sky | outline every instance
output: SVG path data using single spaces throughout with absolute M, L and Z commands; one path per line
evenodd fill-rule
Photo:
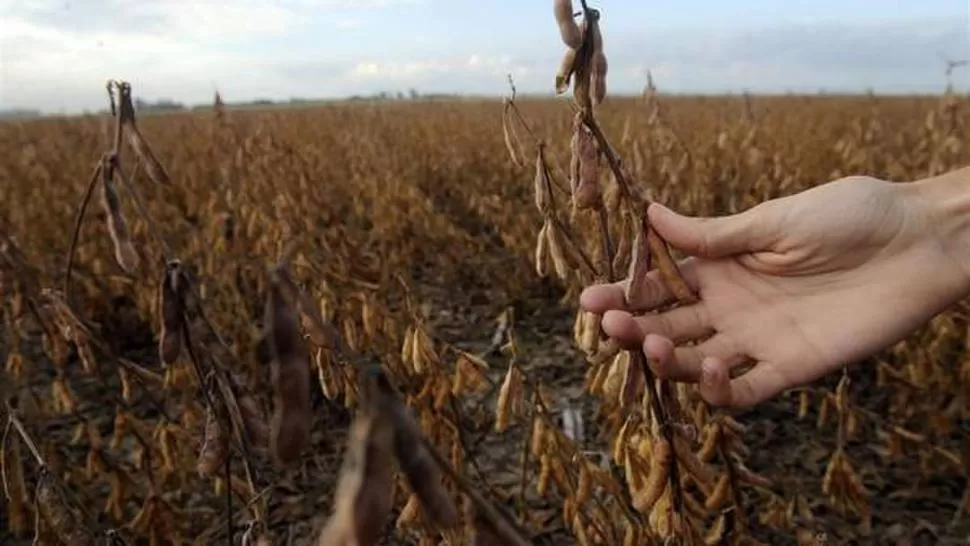
M 104 80 L 115 77 L 131 82 L 136 96 L 150 101 L 168 99 L 189 104 L 211 103 L 215 89 L 229 102 L 258 99 L 331 98 L 387 92 L 456 93 L 499 96 L 508 93 L 506 74 L 511 74 L 521 92 L 552 94 L 557 67 L 564 51 L 552 13 L 552 0 L 221 0 L 0 0 L 0 110 L 19 108 L 68 113 L 105 107 Z M 945 59 L 970 59 L 970 0 L 814 0 L 808 3 L 779 0 L 590 0 L 590 6 L 601 10 L 605 52 L 609 62 L 607 90 L 618 93 L 640 93 L 649 69 L 660 91 L 686 93 L 751 92 L 755 93 L 818 92 L 934 93 L 945 88 Z M 958 90 L 970 90 L 970 67 L 955 71 L 951 79 Z

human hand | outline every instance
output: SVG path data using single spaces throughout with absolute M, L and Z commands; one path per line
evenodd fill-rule
M 865 358 L 898 341 L 967 292 L 967 274 L 946 251 L 933 226 L 934 214 L 913 184 L 893 183 L 866 177 L 849 177 L 764 203 L 731 217 L 687 218 L 654 203 L 647 212 L 653 228 L 672 245 L 692 256 L 677 264 L 683 276 L 700 297 L 700 302 L 659 313 L 649 311 L 674 300 L 655 270 L 649 273 L 641 301 L 624 303 L 625 281 L 588 287 L 581 295 L 582 308 L 603 315 L 603 331 L 627 348 L 642 348 L 657 376 L 677 381 L 699 382 L 701 395 L 713 405 L 741 408 L 757 404 L 791 387 L 807 384 L 840 367 Z M 752 361 L 756 365 L 733 379 L 730 371 Z M 699 341 L 691 346 L 676 346 L 687 341 Z

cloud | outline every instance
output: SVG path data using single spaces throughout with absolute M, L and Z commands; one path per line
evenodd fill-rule
M 356 64 L 344 80 L 347 85 L 363 90 L 370 88 L 393 90 L 405 87 L 427 92 L 439 92 L 448 93 L 456 91 L 455 82 L 462 82 L 463 92 L 475 94 L 504 94 L 508 91 L 507 77 L 510 73 L 516 79 L 530 76 L 534 68 L 529 63 L 521 62 L 508 55 L 496 56 L 474 54 L 468 57 L 454 57 L 420 61 L 367 61 Z
M 0 15 L 0 107 L 37 107 L 50 110 L 66 107 L 74 111 L 84 108 L 100 108 L 104 103 L 103 93 L 99 92 L 108 77 L 119 77 L 131 80 L 136 90 L 157 97 L 188 98 L 188 92 L 197 100 L 212 93 L 212 81 L 216 78 L 238 81 L 246 73 L 239 70 L 256 68 L 260 61 L 228 51 L 233 44 L 245 44 L 248 40 L 282 36 L 303 24 L 298 14 L 282 6 L 242 0 L 229 3 L 205 0 L 188 3 L 169 0 L 146 2 L 131 0 L 104 0 L 95 6 L 83 4 L 76 8 L 71 3 L 43 1 L 17 4 Z M 251 91 L 261 91 L 258 81 Z
M 395 6 L 424 5 L 428 3 L 428 0 L 286 0 L 284 3 L 296 6 L 319 9 L 322 8 L 344 8 L 351 7 L 355 9 L 377 9 Z
M 366 0 L 354 3 L 319 0 L 236 1 L 195 0 L 101 0 L 97 2 L 34 0 L 27 2 L 0 0 L 0 106 L 76 111 L 104 107 L 103 83 L 109 76 L 131 80 L 137 95 L 151 100 L 165 98 L 191 103 L 209 102 L 215 84 L 229 101 L 257 98 L 331 97 L 415 88 L 423 92 L 459 92 L 500 95 L 508 91 L 506 75 L 512 74 L 521 93 L 551 93 L 562 50 L 557 41 L 541 42 L 507 33 L 500 41 L 491 33 L 426 34 L 418 32 L 399 15 L 380 16 L 391 9 L 413 7 L 431 0 Z M 640 92 L 648 68 L 663 91 L 815 91 L 819 89 L 938 92 L 945 86 L 942 56 L 962 58 L 970 54 L 966 20 L 925 18 L 884 22 L 805 23 L 739 28 L 655 28 L 647 32 L 617 31 L 605 35 L 610 67 L 608 86 L 612 92 Z M 970 69 L 954 74 L 955 84 L 970 87 Z M 349 41 L 351 36 L 365 36 L 356 30 L 366 23 L 366 40 Z
M 943 86 L 943 63 L 939 54 L 962 57 L 970 53 L 970 37 L 967 32 L 967 21 L 928 18 L 919 20 L 886 22 L 790 24 L 730 31 L 712 30 L 702 35 L 691 33 L 678 36 L 671 32 L 647 36 L 624 36 L 610 57 L 620 64 L 646 66 L 663 65 L 670 69 L 668 85 L 687 88 L 701 86 L 716 89 L 789 89 L 816 90 L 821 87 L 849 89 L 859 91 L 871 86 L 890 92 L 939 91 Z M 964 75 L 962 81 L 966 84 L 970 79 Z
M 275 4 L 244 0 L 225 2 L 213 0 L 197 0 L 190 2 L 175 0 L 155 0 L 148 2 L 133 0 L 101 0 L 94 5 L 44 1 L 16 4 L 16 9 L 7 10 L 0 20 L 0 29 L 10 25 L 14 30 L 36 30 L 40 28 L 59 31 L 79 36 L 95 37 L 103 32 L 134 37 L 146 35 L 189 41 L 205 41 L 235 40 L 270 34 L 278 35 L 300 24 L 301 18 L 298 12 L 281 3 Z M 14 37 L 6 33 L 5 39 Z
M 422 61 L 377 62 L 373 61 L 358 63 L 353 70 L 353 76 L 361 78 L 379 79 L 410 80 L 417 81 L 438 75 L 453 74 L 480 74 L 503 75 L 509 71 L 518 68 L 509 56 L 496 57 L 474 54 L 466 59 L 457 58 Z
M 383 82 L 394 81 L 414 81 L 429 77 L 436 74 L 446 74 L 452 71 L 452 67 L 449 63 L 429 61 L 387 62 L 376 62 L 370 61 L 357 64 L 352 71 L 352 78 L 375 80 Z
M 349 18 L 337 19 L 339 20 L 334 21 L 334 25 L 338 28 L 343 29 L 355 29 L 363 26 L 364 22 L 359 19 Z

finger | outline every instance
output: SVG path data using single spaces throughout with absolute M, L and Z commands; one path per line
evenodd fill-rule
M 625 349 L 639 349 L 643 342 L 644 337 L 644 333 L 637 324 L 635 318 L 628 312 L 620 310 L 609 310 L 603 316 L 601 323 L 601 328 L 605 334 L 616 341 L 619 345 Z
M 747 409 L 778 394 L 789 386 L 783 375 L 778 372 L 777 368 L 766 362 L 760 362 L 753 368 L 744 374 L 732 379 L 730 375 L 730 367 L 726 362 L 714 357 L 704 359 L 702 367 L 702 375 L 700 386 L 701 396 L 712 405 L 737 409 Z
M 653 372 L 661 379 L 683 382 L 698 382 L 701 377 L 702 364 L 705 359 L 713 356 L 726 363 L 729 369 L 742 364 L 749 360 L 747 356 L 739 353 L 732 342 L 726 336 L 716 335 L 696 346 L 675 347 L 674 343 L 668 338 L 653 334 L 649 334 L 644 338 L 643 349 Z
M 662 313 L 638 316 L 634 319 L 644 335 L 651 334 L 657 334 L 667 338 L 676 343 L 704 338 L 714 333 L 706 305 L 700 303 L 683 307 L 678 307 Z
M 702 338 L 713 332 L 706 312 L 701 304 L 674 309 L 665 313 L 636 317 L 625 311 L 609 310 L 603 316 L 601 324 L 603 331 L 622 346 L 628 348 L 639 348 L 648 334 L 656 334 L 674 342 Z
M 683 351 L 678 355 L 678 350 L 670 339 L 654 334 L 646 336 L 643 345 L 643 349 L 649 365 L 656 376 L 662 379 L 687 382 L 695 382 L 699 376 L 700 368 L 695 362 L 695 358 L 686 356 Z
M 647 275 L 642 289 L 635 300 L 627 303 L 625 295 L 628 279 L 612 283 L 597 284 L 586 288 L 580 295 L 580 305 L 586 311 L 603 315 L 607 310 L 621 310 L 634 312 L 651 310 L 659 306 L 674 300 L 674 296 L 668 289 L 662 280 L 658 270 L 652 270 Z M 690 287 L 695 291 L 699 290 L 694 258 L 681 261 L 677 265 L 679 270 Z
M 657 203 L 652 204 L 648 210 L 649 217 L 651 224 L 666 241 L 675 247 L 697 256 L 713 258 L 748 252 L 753 252 L 767 249 L 779 236 L 782 216 L 775 205 L 769 201 L 734 215 L 719 217 L 691 217 L 681 215 Z

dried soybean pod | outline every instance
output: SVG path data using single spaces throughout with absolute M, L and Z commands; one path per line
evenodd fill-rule
M 745 433 L 746 427 L 730 416 L 724 416 L 720 421 L 724 426 L 724 431 L 729 434 L 727 435 L 741 437 Z
M 573 207 L 579 209 L 586 209 L 598 205 L 601 201 L 602 196 L 599 181 L 599 151 L 593 135 L 585 126 L 581 112 L 577 112 L 573 120 L 573 132 L 570 144 L 571 157 L 570 162 L 570 184 Z
M 583 44 L 577 52 L 576 59 L 573 69 L 573 93 L 574 99 L 582 111 L 591 107 L 591 84 L 592 32 L 597 26 L 599 15 L 597 10 L 591 9 L 586 11 L 586 14 L 580 26 L 580 30 L 583 35 Z
M 458 525 L 458 515 L 457 508 L 441 482 L 439 467 L 423 441 L 423 434 L 410 408 L 401 401 L 386 376 L 379 367 L 374 366 L 366 371 L 367 391 L 369 396 L 374 396 L 379 407 L 394 426 L 394 452 L 401 469 L 411 488 L 419 499 L 425 515 L 436 524 L 446 529 Z
M 394 467 L 394 425 L 383 415 L 369 407 L 370 403 L 365 401 L 354 420 L 349 433 L 348 445 L 341 468 L 337 487 L 334 512 L 317 539 L 317 546 L 373 546 L 380 540 L 384 527 L 393 507 Z
M 161 329 L 159 340 L 159 358 L 164 365 L 171 365 L 178 359 L 182 348 L 182 332 L 184 320 L 185 298 L 187 287 L 187 280 L 181 270 L 181 263 L 177 260 L 171 260 L 166 264 L 164 273 L 159 289 L 159 306 Z
M 271 280 L 266 305 L 266 326 L 271 356 L 271 377 L 273 388 L 274 409 L 270 429 L 270 449 L 280 463 L 287 464 L 297 459 L 308 441 L 312 419 L 310 393 L 311 383 L 309 353 L 299 328 L 297 315 L 287 302 L 279 283 L 278 276 L 274 274 Z
M 504 432 L 510 424 L 511 416 L 518 413 L 521 410 L 523 398 L 523 380 L 522 373 L 514 363 L 511 363 L 501 385 L 496 403 L 496 409 L 495 430 L 498 432 Z
M 220 422 L 220 412 L 214 411 L 211 405 L 207 410 L 207 418 L 204 427 L 204 434 L 203 443 L 198 456 L 196 469 L 199 476 L 203 478 L 218 474 L 222 469 L 229 452 L 229 437 Z
M 605 99 L 606 93 L 606 78 L 608 66 L 607 61 L 603 47 L 602 35 L 599 24 L 598 19 L 592 23 L 590 31 L 592 42 L 592 47 L 590 63 L 590 84 L 591 100 L 593 105 L 599 105 Z
M 576 501 L 581 504 L 589 500 L 592 488 L 592 479 L 588 465 L 584 459 L 579 462 L 579 475 L 577 480 L 576 495 Z
M 129 82 L 119 82 L 120 100 L 120 110 L 119 114 L 121 123 L 127 127 L 128 141 L 143 165 L 148 176 L 157 184 L 168 184 L 170 179 L 167 173 L 155 156 L 146 140 L 137 126 L 133 104 L 131 98 L 131 88 Z
M 630 362 L 630 356 L 628 351 L 622 351 L 616 355 L 612 361 L 602 366 L 607 372 L 600 374 L 603 376 L 602 385 L 602 391 L 605 397 L 615 400 L 619 400 L 621 395 Z
M 583 128 L 582 113 L 577 113 L 573 120 L 573 130 L 570 142 L 570 153 L 569 176 L 571 194 L 576 194 L 581 176 L 581 141 Z
M 628 362 L 622 380 L 622 390 L 617 394 L 621 408 L 631 406 L 636 402 L 638 396 L 640 396 L 645 386 L 645 378 L 642 370 L 640 366 L 632 365 Z M 624 353 L 629 354 L 625 350 Z
M 624 537 L 623 542 L 623 546 L 636 546 L 641 543 L 638 541 L 638 535 L 639 533 L 636 526 L 628 520 L 625 525 Z
M 682 485 L 682 496 L 683 504 L 687 512 L 694 517 L 702 519 L 706 518 L 709 512 L 705 509 L 703 505 L 695 496 L 691 491 L 684 491 Z
M 581 343 L 582 335 L 586 328 L 585 323 L 587 316 L 587 312 L 579 308 L 576 313 L 572 330 L 573 338 L 574 342 L 578 344 Z
M 715 477 L 712 470 L 698 459 L 696 454 L 692 451 L 687 439 L 680 433 L 675 433 L 674 438 L 674 452 L 680 468 L 684 471 L 684 475 L 689 475 L 692 479 L 700 491 L 706 495 L 710 494 L 714 486 L 713 482 Z
M 728 530 L 727 518 L 724 514 L 720 514 L 713 525 L 704 537 L 704 545 L 721 545 L 726 537 L 725 535 Z
M 537 147 L 537 151 L 535 165 L 534 190 L 535 203 L 537 208 L 544 216 L 551 213 L 552 199 L 550 188 L 550 177 L 548 168 L 545 159 L 545 144 L 540 142 Z
M 730 475 L 726 472 L 722 474 L 713 490 L 705 501 L 705 508 L 710 511 L 714 511 L 719 510 L 727 499 L 730 492 Z
M 704 463 L 709 462 L 715 453 L 722 436 L 721 426 L 716 421 L 710 425 L 704 441 L 697 453 L 697 458 Z
M 596 353 L 598 349 L 601 330 L 601 325 L 602 315 L 594 313 L 589 313 L 584 322 L 584 328 L 580 340 L 580 346 L 588 355 L 592 355 Z
M 635 495 L 633 500 L 635 508 L 642 513 L 648 513 L 663 493 L 667 486 L 671 462 L 673 454 L 670 443 L 664 438 L 658 438 L 655 443 L 648 476 L 644 488 Z
M 511 112 L 511 102 L 505 99 L 502 118 L 502 125 L 504 141 L 511 160 L 516 167 L 520 166 L 521 145 L 512 125 Z
M 78 513 L 68 502 L 63 492 L 47 468 L 42 468 L 36 487 L 35 498 L 40 513 L 49 525 L 54 535 L 64 544 L 75 546 L 96 546 L 96 539 Z
M 559 28 L 560 35 L 564 45 L 572 49 L 577 49 L 581 46 L 583 39 L 582 33 L 573 16 L 573 8 L 571 0 L 554 0 L 554 15 Z
M 697 296 L 680 273 L 670 254 L 666 242 L 650 227 L 647 233 L 647 240 L 650 251 L 656 262 L 659 273 L 665 285 L 682 305 L 687 305 L 698 302 Z
M 558 95 L 564 93 L 569 87 L 570 81 L 575 69 L 577 54 L 577 50 L 573 49 L 567 49 L 562 59 L 555 78 L 555 91 Z
M 408 326 L 405 332 L 400 356 L 402 362 L 406 364 L 410 364 L 414 350 L 414 326 Z
M 578 130 L 580 137 L 578 141 L 578 153 L 579 163 L 578 180 L 573 193 L 573 202 L 576 208 L 581 209 L 591 208 L 600 204 L 602 196 L 600 184 L 600 156 L 598 147 L 593 135 L 584 125 L 580 124 Z
M 599 51 L 594 54 L 591 63 L 591 85 L 592 101 L 593 105 L 599 105 L 605 100 L 607 92 L 607 85 L 606 81 L 608 69 L 608 63 L 606 55 L 603 51 Z
M 647 242 L 649 226 L 647 217 L 643 216 L 638 223 L 638 229 L 631 248 L 631 256 L 624 295 L 627 306 L 636 301 L 642 301 L 643 292 L 647 283 L 647 274 L 650 268 L 650 250 Z
M 548 223 L 544 223 L 538 235 L 535 251 L 535 268 L 536 272 L 539 277 L 546 277 L 549 273 L 548 263 L 549 261 L 549 246 L 547 234 Z
M 106 154 L 102 160 L 101 201 L 106 217 L 107 228 L 114 247 L 116 263 L 127 273 L 131 273 L 136 269 L 140 261 L 139 257 L 132 243 L 126 220 L 122 214 L 120 204 L 113 180 L 115 165 L 111 156 Z
M 612 265 L 614 271 L 619 271 L 630 266 L 631 255 L 634 241 L 635 231 L 638 230 L 638 225 L 634 225 L 630 220 L 630 216 L 624 211 L 620 211 L 615 209 L 608 209 L 611 214 L 619 215 L 619 226 L 620 232 Z
M 549 222 L 545 231 L 549 253 L 557 276 L 564 280 L 568 279 L 572 270 L 571 265 L 564 248 L 566 242 L 556 224 Z
M 395 528 L 403 530 L 408 526 L 418 523 L 420 520 L 420 514 L 419 510 L 420 502 L 417 496 L 413 493 L 409 495 L 406 505 L 401 510 L 395 524 Z

